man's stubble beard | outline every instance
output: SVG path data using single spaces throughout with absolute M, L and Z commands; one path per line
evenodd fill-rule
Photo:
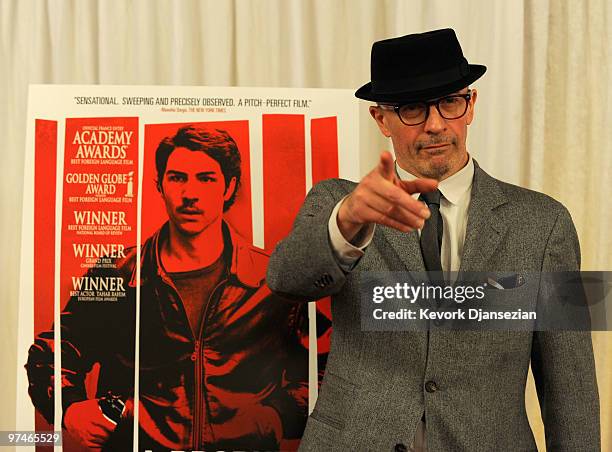
M 426 168 L 420 171 L 422 176 L 426 178 L 436 179 L 437 180 L 441 180 L 450 170 L 450 164 L 443 164 L 438 166 L 430 165 Z
M 463 148 L 463 152 L 457 145 L 457 137 L 453 137 L 449 139 L 435 139 L 425 142 L 417 142 L 414 151 L 417 158 L 416 162 L 419 166 L 418 170 L 422 178 L 423 177 L 435 179 L 439 181 L 452 175 L 451 172 L 455 165 L 453 164 L 455 159 L 459 158 L 460 155 L 467 155 L 467 151 Z M 418 158 L 421 150 L 425 147 L 444 143 L 449 143 L 451 149 L 446 151 L 446 160 L 436 165 L 433 163 L 432 159 L 420 160 Z M 454 172 L 456 172 L 463 166 L 459 166 Z

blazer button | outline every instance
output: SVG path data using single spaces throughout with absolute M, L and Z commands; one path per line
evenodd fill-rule
M 429 393 L 433 393 L 437 391 L 438 389 L 437 384 L 433 381 L 427 381 L 425 384 L 425 390 Z
M 407 448 L 403 443 L 399 443 L 395 445 L 394 450 L 396 452 L 407 452 Z

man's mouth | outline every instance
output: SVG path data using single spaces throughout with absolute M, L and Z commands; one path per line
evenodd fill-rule
M 442 144 L 437 144 L 426 146 L 425 146 L 421 149 L 436 149 L 444 147 L 449 145 L 448 143 L 444 143 Z

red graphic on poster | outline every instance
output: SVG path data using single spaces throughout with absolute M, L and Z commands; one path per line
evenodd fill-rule
M 302 203 L 306 195 L 305 150 L 305 138 L 304 115 L 265 114 L 262 120 L 263 147 L 264 199 L 264 226 L 265 248 L 271 252 L 278 241 L 287 235 Z
M 65 450 L 131 450 L 133 442 L 134 363 L 136 320 L 140 320 L 139 405 L 139 450 L 296 450 L 306 422 L 308 403 L 308 305 L 288 302 L 271 293 L 264 281 L 270 251 L 288 232 L 306 193 L 305 115 L 262 115 L 261 149 L 251 149 L 248 120 L 145 125 L 142 175 L 138 175 L 138 118 L 82 118 L 66 120 L 63 182 L 60 269 L 55 269 L 54 242 L 55 194 L 55 164 L 56 122 L 38 121 L 36 139 L 35 262 L 35 344 L 31 347 L 27 367 L 32 401 L 47 421 L 53 421 L 53 298 L 54 270 L 60 271 L 62 346 L 62 394 Z M 337 119 L 333 117 L 309 120 L 313 183 L 338 175 Z M 331 312 L 328 299 L 317 302 L 318 376 L 323 377 L 331 330 Z M 251 198 L 251 152 L 263 152 L 263 199 Z M 264 211 L 264 250 L 253 246 L 253 208 Z M 139 179 L 142 184 L 141 245 L 137 260 L 137 206 Z M 140 291 L 140 312 L 136 311 L 136 292 Z M 46 428 L 40 416 L 35 427 Z
M 138 118 L 81 118 L 66 119 L 63 182 L 60 281 L 60 299 L 66 301 L 61 314 L 61 341 L 63 425 L 65 429 L 64 446 L 67 450 L 84 450 L 101 445 L 110 446 L 116 437 L 131 436 L 130 401 L 133 396 L 135 309 L 132 297 L 128 295 L 133 275 L 123 272 L 130 247 L 136 244 L 138 159 Z M 53 329 L 38 335 L 29 353 L 28 369 L 36 368 L 36 375 L 29 374 L 31 391 L 36 392 L 33 403 L 48 421 L 53 417 L 53 376 L 54 344 Z
M 61 266 L 61 299 L 71 298 L 80 302 L 125 302 L 126 288 L 123 280 L 118 277 L 103 277 L 96 274 L 82 276 L 89 269 L 112 269 L 117 267 L 116 259 L 125 258 L 127 247 L 132 247 L 136 244 L 138 159 L 138 120 L 133 118 L 78 119 L 66 120 L 63 196 Z
M 34 202 L 37 207 L 34 212 L 34 272 L 33 276 L 34 294 L 34 334 L 36 335 L 48 329 L 53 320 L 54 283 L 55 255 L 55 208 L 56 186 L 57 132 L 57 121 L 37 120 L 35 124 L 35 137 Z M 35 431 L 53 431 L 54 421 L 52 415 L 46 419 L 38 411 L 35 418 Z M 36 389 L 45 389 L 41 388 L 29 387 L 31 398 L 46 398 L 46 394 L 36 394 Z M 51 447 L 36 446 L 38 452 L 52 450 Z M 50 403 L 53 407 L 54 397 L 50 397 Z M 29 371 L 35 377 L 36 371 Z
M 264 198 L 265 210 L 265 227 L 266 249 L 272 250 L 278 241 L 288 234 L 306 194 L 305 167 L 304 115 L 263 115 Z M 310 125 L 312 173 L 313 185 L 327 178 L 338 177 L 337 117 L 311 119 Z M 318 381 L 320 386 L 324 373 L 329 350 L 332 330 L 331 319 L 331 301 L 328 297 L 317 302 L 317 347 Z M 303 336 L 303 346 L 308 347 L 308 336 Z

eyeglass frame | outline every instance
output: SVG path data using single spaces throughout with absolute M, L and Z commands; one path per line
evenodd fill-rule
M 469 103 L 472 97 L 472 90 L 469 88 L 467 93 L 459 94 L 453 94 L 441 97 L 434 100 L 426 101 L 420 101 L 408 102 L 396 105 L 390 104 L 379 103 L 378 106 L 384 109 L 393 109 L 402 123 L 407 126 L 414 126 L 422 124 L 426 122 L 429 116 L 430 106 L 434 105 L 440 116 L 441 117 L 446 120 L 454 120 L 465 116 L 469 107 Z M 439 104 L 442 99 L 461 97 L 466 100 L 466 106 L 464 111 L 461 115 L 454 118 L 446 118 L 440 110 Z M 426 108 L 425 113 L 425 117 L 423 121 L 413 124 L 407 124 L 402 118 L 399 111 L 404 105 L 420 103 L 425 104 Z

